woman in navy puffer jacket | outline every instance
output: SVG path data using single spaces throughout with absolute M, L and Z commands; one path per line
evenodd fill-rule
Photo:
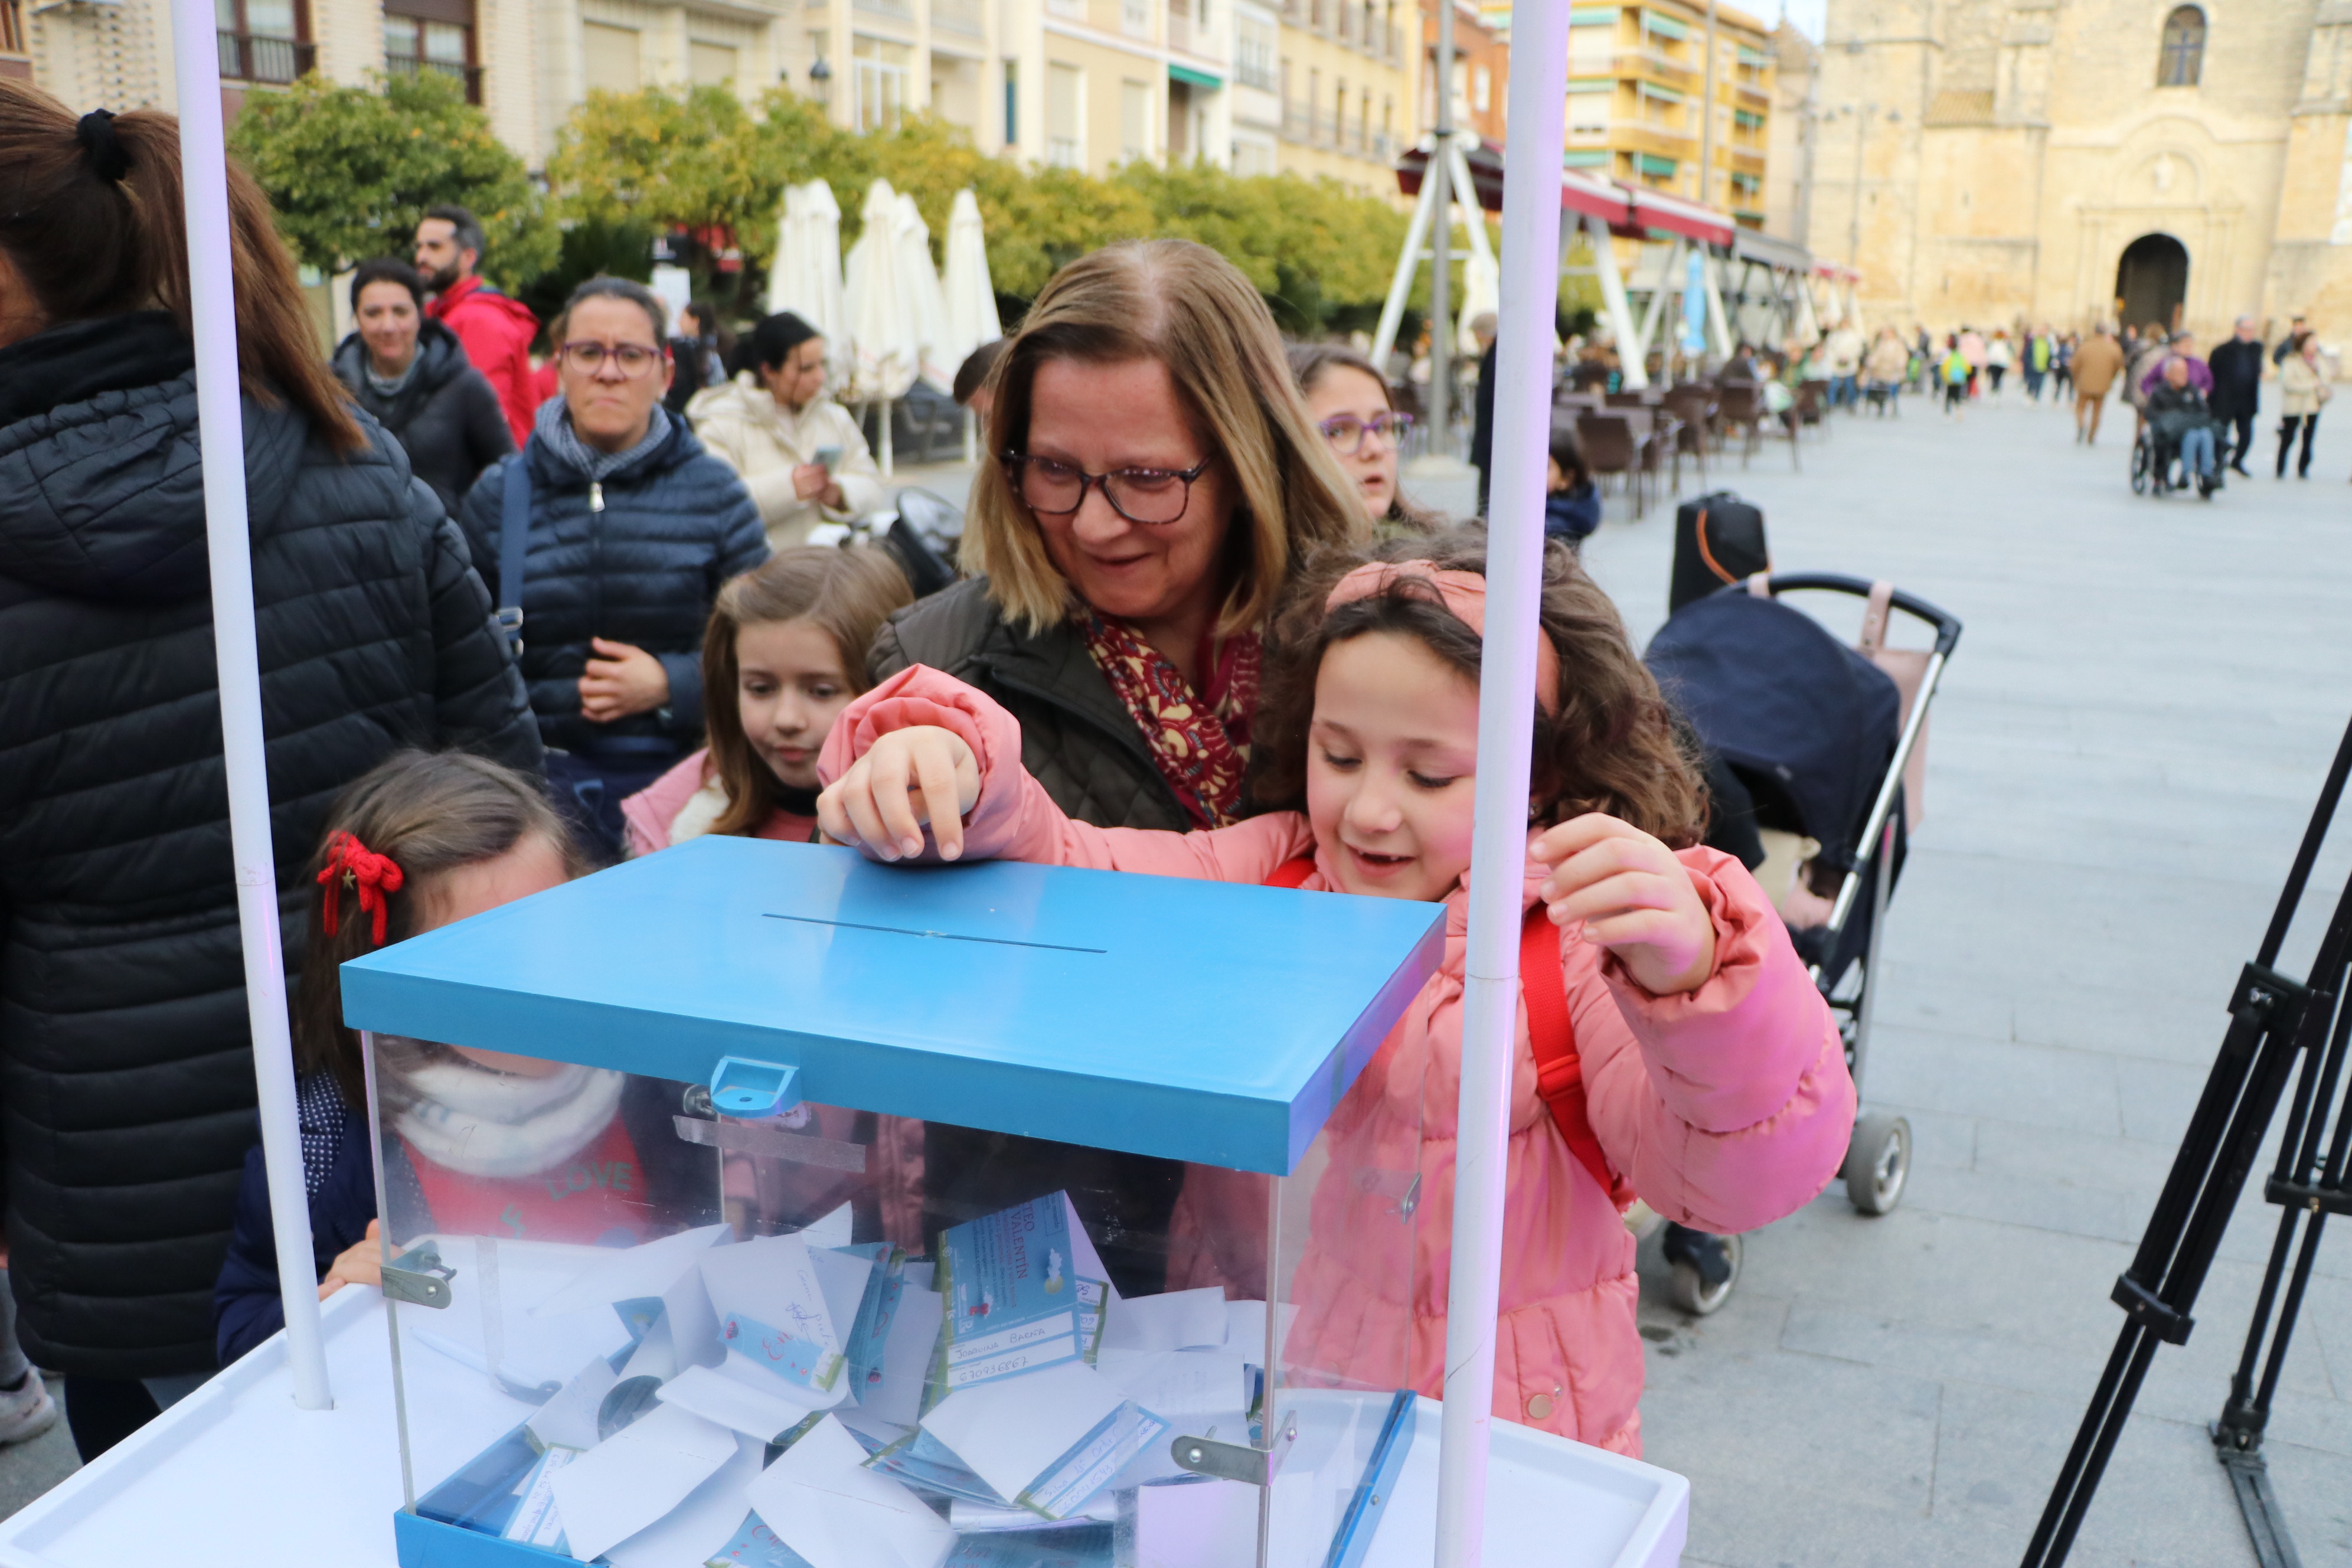
M 763 563 L 769 552 L 757 508 L 739 478 L 659 404 L 671 377 L 661 301 L 639 284 L 600 277 L 580 286 L 565 309 L 566 342 L 559 346 L 560 395 L 542 404 L 526 450 L 486 472 L 467 497 L 459 515 L 477 565 L 503 606 L 516 598 L 501 581 L 503 521 L 509 489 L 521 475 L 530 487 L 526 554 L 520 593 L 521 666 L 549 756 L 548 773 L 560 804 L 607 858 L 619 856 L 622 800 L 656 779 L 700 741 L 703 700 L 699 658 L 705 623 L 722 583 Z

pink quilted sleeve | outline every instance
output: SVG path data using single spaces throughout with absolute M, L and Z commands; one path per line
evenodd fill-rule
M 1642 988 L 1615 962 L 1571 963 L 1570 1006 L 1594 1131 L 1615 1168 L 1628 1173 L 1639 1195 L 1671 1220 L 1722 1234 L 1750 1230 L 1785 1215 L 1819 1194 L 1843 1161 L 1854 1115 L 1855 1097 L 1835 1022 L 1762 891 L 1736 859 L 1706 848 L 1679 852 L 1717 927 L 1716 973 L 1696 992 L 1660 998 Z
M 1312 836 L 1302 815 L 1272 813 L 1226 827 L 1195 834 L 1123 828 L 1101 828 L 1069 818 L 1022 764 L 1018 721 L 985 693 L 935 669 L 916 664 L 857 698 L 837 719 L 820 755 L 819 778 L 830 784 L 885 733 L 919 725 L 936 725 L 957 733 L 973 751 L 982 779 L 978 798 L 966 816 L 966 860 L 999 858 L 1204 879 L 1258 883 L 1296 855 L 1313 852 Z M 917 863 L 936 863 L 936 848 L 928 843 Z

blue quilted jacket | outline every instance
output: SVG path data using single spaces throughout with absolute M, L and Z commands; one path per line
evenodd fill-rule
M 701 640 L 714 596 L 724 581 L 761 564 L 769 553 L 757 509 L 734 471 L 706 451 L 682 421 L 672 420 L 668 439 L 594 487 L 535 434 L 521 455 L 488 469 L 467 495 L 459 517 L 477 569 L 501 603 L 499 534 L 506 484 L 516 463 L 529 464 L 532 494 L 524 585 L 521 668 L 544 742 L 551 747 L 593 753 L 602 742 L 666 740 L 679 754 L 698 744 L 702 729 Z M 659 658 L 669 677 L 671 701 L 663 709 L 600 725 L 581 717 L 578 687 L 593 637 L 632 644 Z

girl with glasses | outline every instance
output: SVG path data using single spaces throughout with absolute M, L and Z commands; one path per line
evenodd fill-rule
M 1412 416 L 1395 409 L 1386 383 L 1365 356 L 1343 345 L 1293 343 L 1286 351 L 1290 367 L 1311 415 L 1350 480 L 1366 518 L 1382 533 L 1426 527 L 1428 519 L 1404 500 L 1398 484 L 1402 447 L 1414 423 Z

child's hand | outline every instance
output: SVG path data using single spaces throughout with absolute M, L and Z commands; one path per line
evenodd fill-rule
M 363 1240 L 348 1248 L 337 1257 L 318 1289 L 319 1300 L 323 1300 L 348 1283 L 380 1287 L 382 1257 L 381 1221 L 370 1220 Z
M 980 784 L 978 764 L 971 747 L 953 731 L 940 726 L 919 725 L 885 734 L 819 797 L 818 818 L 823 833 L 842 844 L 867 846 L 886 862 L 916 856 L 922 850 L 922 826 L 931 826 L 942 861 L 958 859 L 963 847 L 963 816 L 976 804 Z
M 1695 991 L 1712 975 L 1715 959 L 1715 929 L 1686 869 L 1661 840 L 1606 814 L 1590 813 L 1549 828 L 1534 843 L 1533 856 L 1554 868 L 1538 891 L 1556 924 L 1584 921 L 1584 940 L 1614 952 L 1634 980 L 1655 995 Z

